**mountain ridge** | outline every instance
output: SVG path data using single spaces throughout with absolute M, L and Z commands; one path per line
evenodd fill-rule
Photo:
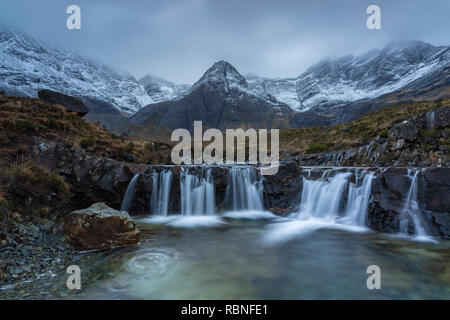
M 401 101 L 414 101 L 421 98 L 436 99 L 448 96 L 450 55 L 450 46 L 434 46 L 419 40 L 394 42 L 381 49 L 374 49 L 363 54 L 324 59 L 310 67 L 296 78 L 265 78 L 254 75 L 243 76 L 228 62 L 222 60 L 214 63 L 194 85 L 178 84 L 150 75 L 145 76 L 138 80 L 130 74 L 115 71 L 91 60 L 60 50 L 53 49 L 28 36 L 12 32 L 3 28 L 0 32 L 0 90 L 9 95 L 36 97 L 38 89 L 48 89 L 79 98 L 91 111 L 85 118 L 90 121 L 99 121 L 111 128 L 139 125 L 147 121 L 137 117 L 154 114 L 163 124 L 151 122 L 153 127 L 171 127 L 175 124 L 189 126 L 191 122 L 181 122 L 180 114 L 191 120 L 199 120 L 212 115 L 215 121 L 207 121 L 209 126 L 235 125 L 241 127 L 272 125 L 296 127 L 333 124 L 344 121 L 349 121 L 362 114 Z M 162 109 L 173 107 L 178 111 L 174 114 Z M 187 116 L 190 111 L 195 117 Z
M 449 46 L 434 46 L 419 40 L 394 42 L 380 50 L 372 50 L 364 54 L 357 56 L 350 55 L 345 57 L 324 59 L 309 68 L 297 78 L 279 78 L 275 79 L 252 77 L 250 83 L 253 90 L 271 94 L 279 100 L 288 103 L 295 111 L 302 112 L 329 104 L 337 104 L 354 102 L 363 99 L 371 99 L 399 89 L 424 75 L 450 63 Z
M 180 128 L 185 128 L 192 131 L 194 121 L 202 121 L 204 127 L 223 129 L 228 128 L 265 128 L 288 127 L 288 122 L 293 114 L 293 110 L 289 106 L 274 99 L 265 99 L 248 90 L 248 86 L 245 78 L 229 63 L 225 61 L 219 61 L 206 71 L 200 79 L 192 87 L 188 94 L 176 100 L 162 102 L 146 106 L 130 118 L 128 125 L 124 127 L 132 134 L 145 135 L 149 130 L 156 134 Z

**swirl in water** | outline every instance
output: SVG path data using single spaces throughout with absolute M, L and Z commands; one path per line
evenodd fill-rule
M 141 279 L 145 279 L 147 280 L 161 277 L 166 275 L 177 266 L 181 258 L 181 254 L 176 250 L 168 248 L 150 248 L 140 252 L 135 256 L 129 260 L 127 267 L 128 271 L 136 275 L 140 276 Z

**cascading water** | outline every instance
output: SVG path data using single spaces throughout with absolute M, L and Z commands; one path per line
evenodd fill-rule
M 253 168 L 247 167 L 237 167 L 230 168 L 229 175 L 229 184 L 227 188 L 227 201 L 232 210 L 263 210 L 263 188 L 262 179 Z
M 152 184 L 151 207 L 151 211 L 152 215 L 158 215 L 167 216 L 168 214 L 169 203 L 172 178 L 172 171 L 169 169 L 165 169 L 159 173 L 154 171 L 152 175 Z
M 312 233 L 319 229 L 329 228 L 360 232 L 366 230 L 365 223 L 374 173 L 357 169 L 352 171 L 343 168 L 325 170 L 321 177 L 316 180 L 311 179 L 311 171 L 308 172 L 308 176 L 303 178 L 303 188 L 301 196 L 301 200 L 298 213 L 291 216 L 295 219 L 269 225 L 267 234 L 264 237 L 264 241 L 268 244 L 283 242 L 296 237 Z M 350 181 L 353 176 L 355 177 L 355 182 Z
M 374 176 L 374 172 L 355 172 L 355 184 L 348 179 L 352 176 L 352 172 L 340 172 L 335 175 L 330 177 L 333 170 L 326 170 L 320 179 L 314 181 L 303 177 L 303 187 L 300 208 L 297 218 L 303 220 L 312 218 L 332 222 L 355 226 L 364 226 L 367 214 L 367 209 L 370 196 L 372 180 Z M 360 181 L 362 175 L 362 183 Z
M 189 167 L 185 168 L 183 167 L 181 172 L 180 179 L 181 201 L 181 214 L 185 216 L 200 215 L 215 215 L 215 195 L 213 179 L 211 173 L 211 168 L 202 168 L 200 176 L 197 176 L 190 173 Z
M 372 182 L 374 175 L 373 171 L 365 174 L 361 184 L 359 185 L 360 176 L 356 173 L 356 179 L 355 183 L 350 182 L 348 191 L 347 204 L 345 211 L 345 216 L 343 220 L 346 224 L 360 226 L 364 226 L 366 223 L 367 214 L 371 191 Z
M 408 170 L 408 176 L 411 181 L 411 185 L 409 190 L 402 210 L 400 214 L 400 223 L 399 230 L 401 234 L 408 234 L 408 230 L 410 225 L 410 221 L 412 221 L 414 229 L 415 235 L 419 237 L 427 237 L 428 235 L 424 227 L 424 222 L 422 217 L 422 213 L 419 207 L 417 196 L 419 177 L 420 170 L 418 170 L 413 173 L 413 170 Z
M 134 198 L 135 192 L 135 186 L 140 174 L 136 174 L 132 179 L 129 184 L 126 191 L 123 199 L 121 205 L 121 211 L 125 211 L 127 212 L 130 210 L 131 204 Z
M 304 219 L 312 217 L 315 218 L 320 218 L 328 220 L 332 220 L 337 217 L 342 200 L 344 191 L 347 186 L 347 180 L 351 173 L 340 173 L 328 180 L 326 177 L 328 171 L 326 171 L 319 180 L 314 181 L 304 178 L 303 183 L 302 198 L 300 207 L 299 218 Z

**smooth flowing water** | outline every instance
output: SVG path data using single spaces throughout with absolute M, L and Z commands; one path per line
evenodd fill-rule
M 122 201 L 121 207 L 121 211 L 129 211 L 131 204 L 134 198 L 135 192 L 135 186 L 138 179 L 140 175 L 138 174 L 136 174 L 132 179 L 129 184 L 125 193 L 124 197 Z
M 198 176 L 190 173 L 190 167 L 183 167 L 181 173 L 180 179 L 181 201 L 181 213 L 183 216 L 204 215 L 215 215 L 215 195 L 213 179 L 211 172 L 211 168 L 202 168 L 201 174 Z
M 120 299 L 450 299 L 450 241 L 422 242 L 415 238 L 391 236 L 370 231 L 365 225 L 374 173 L 364 169 L 343 170 L 339 169 L 324 170 L 322 176 L 315 180 L 310 175 L 303 178 L 303 190 L 297 212 L 288 217 L 278 217 L 264 210 L 262 181 L 253 170 L 242 167 L 230 169 L 227 197 L 229 211 L 219 212 L 214 211 L 214 181 L 208 167 L 194 173 L 184 167 L 180 175 L 181 215 L 168 213 L 172 175 L 169 169 L 153 174 L 152 197 L 152 216 L 137 219 L 137 225 L 142 232 L 140 243 L 133 247 L 112 251 L 77 254 L 67 263 L 79 265 L 82 271 L 82 291 L 69 291 L 66 287 L 65 265 L 34 281 L 24 283 L 12 288 L 0 288 L 0 297 L 27 294 L 29 298 Z M 418 173 L 410 171 L 411 186 L 405 201 L 400 230 L 407 231 L 409 220 L 413 221 L 417 236 L 421 234 L 421 222 L 414 219 L 420 216 L 417 199 Z M 381 270 L 381 290 L 367 289 L 367 267 L 377 265 Z M 137 175 L 130 184 L 123 203 L 129 205 Z
M 159 173 L 154 171 L 152 175 L 152 196 L 150 205 L 152 214 L 157 215 L 167 216 L 168 214 L 169 202 L 171 185 L 172 181 L 172 173 L 170 169 L 165 169 Z
M 450 299 L 450 243 L 442 240 L 439 244 L 412 241 L 372 232 L 354 233 L 341 230 L 323 229 L 281 243 L 264 241 L 266 234 L 273 226 L 285 222 L 279 219 L 259 221 L 224 218 L 222 226 L 203 228 L 177 228 L 164 225 L 151 225 L 139 220 L 138 225 L 142 232 L 141 243 L 134 247 L 113 251 L 88 253 L 75 256 L 70 263 L 79 265 L 82 271 L 82 291 L 71 291 L 66 288 L 67 275 L 63 265 L 61 270 L 53 270 L 54 276 L 45 276 L 34 282 L 27 283 L 10 290 L 0 290 L 0 297 L 16 292 L 19 298 L 24 291 L 30 294 L 27 298 L 80 299 L 431 299 Z M 368 265 L 378 265 L 381 269 L 381 290 L 369 290 L 366 285 L 368 276 L 366 272 Z
M 227 199 L 229 204 L 229 208 L 233 210 L 263 210 L 262 193 L 263 193 L 262 178 L 251 168 L 247 167 L 234 167 L 230 169 L 229 182 L 227 190 Z
M 415 172 L 409 169 L 408 173 L 411 183 L 411 185 L 406 198 L 404 204 L 403 208 L 400 214 L 400 225 L 399 229 L 401 234 L 408 234 L 410 225 L 413 229 L 415 235 L 419 238 L 426 238 L 428 235 L 425 229 L 425 224 L 423 220 L 421 211 L 419 207 L 419 203 L 417 199 L 418 185 L 421 171 L 417 170 Z

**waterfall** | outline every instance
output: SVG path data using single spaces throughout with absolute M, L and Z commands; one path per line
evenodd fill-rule
M 399 229 L 400 233 L 404 234 L 408 234 L 408 229 L 411 221 L 413 222 L 414 230 L 416 236 L 421 237 L 427 237 L 428 235 L 423 225 L 422 213 L 419 207 L 417 196 L 419 177 L 420 170 L 418 170 L 413 174 L 413 170 L 408 170 L 408 176 L 411 181 L 411 185 L 404 203 L 403 208 L 400 214 L 400 224 Z
M 202 169 L 199 177 L 190 173 L 189 167 L 183 167 L 181 170 L 180 180 L 181 202 L 181 214 L 185 216 L 200 215 L 215 215 L 215 193 L 213 179 L 211 173 L 211 168 Z
M 347 204 L 345 212 L 345 219 L 347 224 L 359 226 L 364 226 L 366 222 L 369 200 L 370 199 L 372 182 L 374 176 L 374 172 L 370 172 L 364 175 L 363 180 L 360 186 L 358 186 L 360 177 L 357 173 L 355 183 L 350 182 L 348 191 Z
M 227 189 L 227 201 L 232 210 L 263 210 L 263 188 L 262 179 L 253 168 L 247 167 L 240 167 L 236 166 L 231 168 L 229 172 L 229 183 Z
M 366 221 L 367 212 L 371 189 L 372 180 L 374 176 L 373 172 L 365 172 L 361 173 L 362 181 L 360 181 L 360 173 L 356 170 L 354 183 L 348 179 L 352 176 L 352 172 L 338 172 L 336 175 L 329 177 L 333 170 L 326 170 L 318 180 L 311 180 L 305 177 L 303 179 L 303 187 L 299 212 L 296 217 L 301 220 L 312 219 L 318 219 L 330 222 L 337 222 L 343 224 L 357 226 L 364 226 Z
M 127 212 L 129 211 L 131 206 L 131 201 L 132 203 L 135 193 L 135 185 L 140 175 L 141 174 L 136 174 L 132 179 L 129 184 L 126 191 L 123 199 L 121 205 L 121 211 L 125 211 Z
M 303 219 L 308 218 L 315 218 L 331 220 L 337 217 L 337 215 L 340 211 L 340 207 L 342 203 L 344 191 L 347 188 L 348 180 L 347 180 L 351 173 L 339 173 L 335 176 L 331 178 L 326 178 L 328 171 L 325 171 L 321 178 L 316 181 L 303 178 L 303 186 L 299 217 Z
M 172 171 L 169 169 L 165 169 L 159 173 L 153 170 L 152 177 L 152 184 L 151 207 L 151 215 L 158 215 L 167 216 L 168 214 L 169 203 L 172 178 Z

